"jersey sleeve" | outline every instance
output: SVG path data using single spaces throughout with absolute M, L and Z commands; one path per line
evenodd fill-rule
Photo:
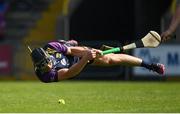
M 67 46 L 59 42 L 51 42 L 49 43 L 48 43 L 47 47 L 49 47 L 53 48 L 58 52 L 60 52 L 66 54 L 67 52 Z
M 36 71 L 36 74 L 39 79 L 40 80 L 45 83 L 56 82 L 58 81 L 58 72 L 55 70 L 51 69 L 49 72 L 45 73 L 41 74 L 43 73 L 40 73 L 40 71 Z

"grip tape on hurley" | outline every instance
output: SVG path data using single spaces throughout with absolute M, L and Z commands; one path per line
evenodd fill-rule
M 112 53 L 120 52 L 121 50 L 119 47 L 117 48 L 113 48 L 108 50 L 102 51 L 101 55 L 104 55 Z

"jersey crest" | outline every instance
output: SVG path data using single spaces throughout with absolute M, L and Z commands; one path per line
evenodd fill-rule
M 48 47 L 46 50 L 46 52 L 50 55 L 50 59 L 53 64 L 53 69 L 60 70 L 58 69 L 64 68 L 68 68 L 70 64 L 68 58 L 64 55 L 62 53 L 58 52 L 55 50 Z

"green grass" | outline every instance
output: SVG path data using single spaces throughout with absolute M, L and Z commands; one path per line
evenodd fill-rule
M 95 112 L 93 113 L 100 112 L 160 112 L 180 112 L 180 83 L 178 82 L 146 82 L 123 82 L 119 81 L 113 82 L 111 81 L 107 82 L 99 81 L 95 82 L 79 81 L 65 81 L 62 82 L 46 84 L 39 82 L 0 82 L 0 112 Z M 65 105 L 57 103 L 60 98 L 64 99 L 66 103 Z

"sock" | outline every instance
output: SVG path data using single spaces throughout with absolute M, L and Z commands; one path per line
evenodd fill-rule
M 152 64 L 148 63 L 144 61 L 142 61 L 141 66 L 150 70 L 152 69 Z

